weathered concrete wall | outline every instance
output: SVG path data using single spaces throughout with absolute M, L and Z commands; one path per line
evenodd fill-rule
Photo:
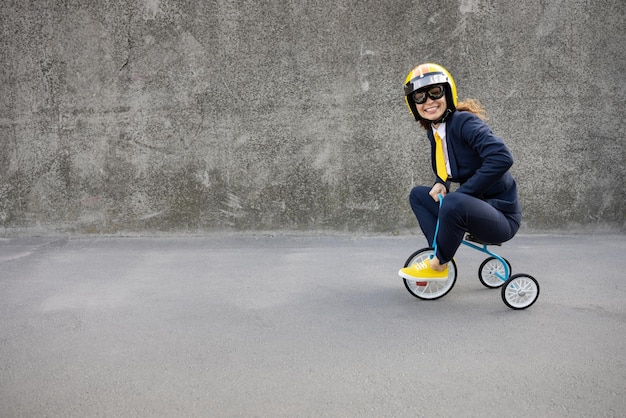
M 626 4 L 623 0 L 575 1 L 399 0 L 301 0 L 287 1 L 215 0 L 11 1 L 3 0 L 1 16 L 0 119 L 0 232 L 39 229 L 76 232 L 246 230 L 321 230 L 394 232 L 417 228 L 406 198 L 412 185 L 432 183 L 425 137 L 406 109 L 402 95 L 403 78 L 414 65 L 427 60 L 443 64 L 455 75 L 460 98 L 475 97 L 487 105 L 493 130 L 507 141 L 517 161 L 513 171 L 519 182 L 526 230 L 582 228 L 625 231 L 624 155 L 626 134 L 623 112 L 626 96 Z

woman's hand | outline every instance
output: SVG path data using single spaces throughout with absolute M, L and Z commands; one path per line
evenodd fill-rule
M 433 199 L 435 202 L 439 202 L 439 198 L 438 195 L 440 194 L 445 197 L 447 192 L 446 189 L 445 185 L 440 183 L 436 183 L 432 188 L 429 193 L 429 194 Z

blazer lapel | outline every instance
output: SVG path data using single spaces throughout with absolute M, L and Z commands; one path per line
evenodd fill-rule
M 453 141 L 450 141 L 450 137 L 449 133 L 450 129 L 450 120 L 446 124 L 446 137 L 445 139 L 448 153 L 448 157 L 450 166 L 451 174 L 452 179 L 458 179 L 458 172 L 457 159 L 456 159 Z

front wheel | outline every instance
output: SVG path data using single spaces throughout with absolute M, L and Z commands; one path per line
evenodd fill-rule
M 442 297 L 448 293 L 453 287 L 456 281 L 457 271 L 455 261 L 451 260 L 448 265 L 449 272 L 448 279 L 435 281 L 424 281 L 403 279 L 406 289 L 414 296 L 420 299 L 429 300 L 434 300 Z M 404 267 L 416 264 L 434 255 L 432 248 L 423 248 L 413 253 L 407 260 Z
M 528 274 L 521 273 L 511 276 L 507 281 L 503 287 L 501 292 L 502 298 L 505 304 L 512 309 L 519 310 L 528 308 L 535 303 L 539 295 L 540 290 L 539 285 L 536 279 Z

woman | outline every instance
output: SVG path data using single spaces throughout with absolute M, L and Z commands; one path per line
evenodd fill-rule
M 520 227 L 521 211 L 518 200 L 516 183 L 508 169 L 513 165 L 512 155 L 501 138 L 495 136 L 483 120 L 486 112 L 480 103 L 471 99 L 457 103 L 456 85 L 450 73 L 439 65 L 428 63 L 415 67 L 406 78 L 404 87 L 406 103 L 415 118 L 425 130 L 430 141 L 432 166 L 436 176 L 435 184 L 431 187 L 417 186 L 410 193 L 410 205 L 430 246 L 434 244 L 436 223 L 439 218 L 436 254 L 431 258 L 400 270 L 399 275 L 406 279 L 446 280 L 448 276 L 448 263 L 453 257 L 467 232 L 480 241 L 486 243 L 502 243 L 512 238 Z M 461 183 L 457 190 L 450 193 L 450 183 Z M 440 208 L 438 195 L 445 196 Z

